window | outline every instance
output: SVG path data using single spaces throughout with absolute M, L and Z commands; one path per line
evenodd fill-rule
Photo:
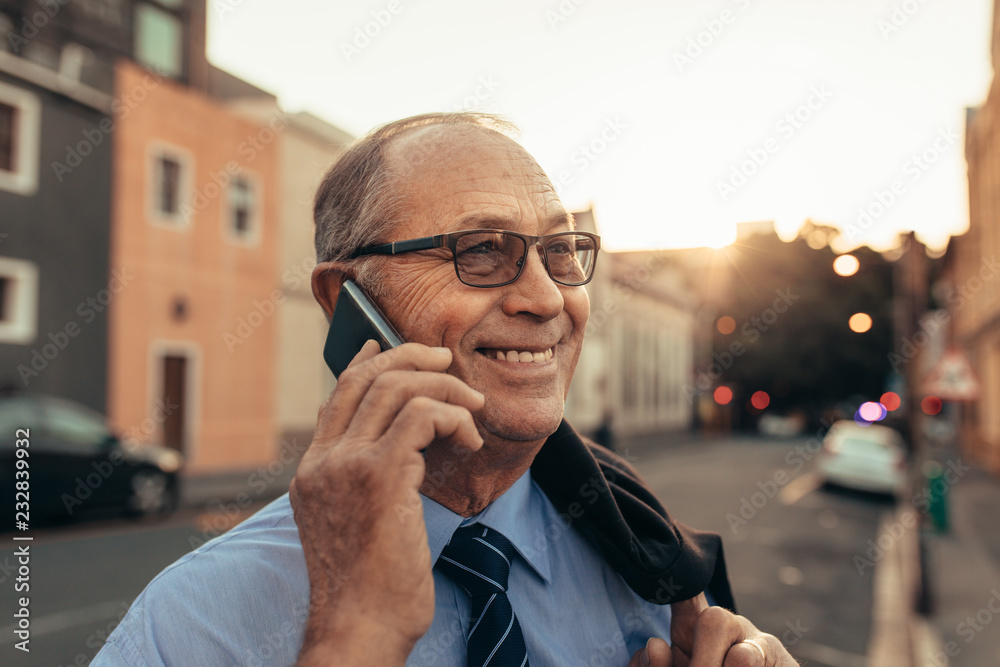
M 228 214 L 230 238 L 246 243 L 252 243 L 257 240 L 259 233 L 259 206 L 255 181 L 245 176 L 240 175 L 234 177 L 229 187 L 228 208 Z
M 27 91 L 4 83 L 0 83 L 0 189 L 26 195 L 32 194 L 37 190 L 40 111 L 40 102 L 35 95 Z
M 180 211 L 179 203 L 180 195 L 180 175 L 181 167 L 180 163 L 176 158 L 169 156 L 160 156 L 157 165 L 158 169 L 157 184 L 157 212 L 167 216 L 176 216 Z
M 182 149 L 170 146 L 156 146 L 150 153 L 149 208 L 152 222 L 177 227 L 190 222 L 191 210 L 189 205 L 192 187 L 192 163 L 188 153 Z
M 0 258 L 0 342 L 20 344 L 30 343 L 36 337 L 37 319 L 38 269 L 33 263 L 19 259 Z
M 0 102 L 0 170 L 11 172 L 15 170 L 14 139 L 16 115 L 16 110 L 13 106 Z
M 135 18 L 135 31 L 136 37 L 135 54 L 136 60 L 163 75 L 175 78 L 182 78 L 184 71 L 184 58 L 183 54 L 184 34 L 183 20 L 180 15 L 150 4 L 137 4 Z M 181 3 L 166 2 L 161 4 L 169 6 Z

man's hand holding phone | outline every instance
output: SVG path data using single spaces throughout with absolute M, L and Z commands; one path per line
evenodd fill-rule
M 313 442 L 305 454 L 289 492 L 303 547 L 311 588 L 310 613 L 299 663 L 325 665 L 332 645 L 341 664 L 403 664 L 414 643 L 426 632 L 433 618 L 434 604 L 432 567 L 422 512 L 399 511 L 420 504 L 418 493 L 426 468 L 420 452 L 436 439 L 475 450 L 483 445 L 471 413 L 483 407 L 484 396 L 444 371 L 451 365 L 451 350 L 407 343 L 382 353 L 376 341 L 369 341 L 340 376 L 337 387 L 321 408 Z

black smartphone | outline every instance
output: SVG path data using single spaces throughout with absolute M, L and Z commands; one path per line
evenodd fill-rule
M 323 355 L 326 362 L 337 378 L 361 349 L 367 340 L 373 339 L 378 341 L 383 351 L 401 345 L 404 341 L 377 306 L 372 302 L 361 288 L 351 280 L 346 280 L 341 287 L 325 345 Z

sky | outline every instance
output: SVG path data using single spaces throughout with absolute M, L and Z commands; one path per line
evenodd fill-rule
M 807 219 L 841 228 L 840 251 L 861 243 L 886 250 L 901 231 L 909 230 L 938 251 L 969 226 L 964 154 L 966 108 L 983 104 L 991 82 L 990 43 L 993 0 L 562 0 L 465 1 L 461 0 L 374 0 L 351 3 L 307 0 L 208 0 L 208 55 L 213 63 L 277 95 L 285 109 L 311 112 L 357 136 L 385 122 L 427 111 L 470 109 L 505 115 L 521 129 L 517 138 L 546 170 L 570 211 L 593 206 L 604 247 L 614 250 L 725 245 L 735 239 L 736 223 L 773 220 L 780 235 L 789 239 Z

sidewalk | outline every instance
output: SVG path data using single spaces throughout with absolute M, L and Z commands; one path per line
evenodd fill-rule
M 949 486 L 950 531 L 945 535 L 927 531 L 923 534 L 927 559 L 926 565 L 930 591 L 930 614 L 925 618 L 915 617 L 915 667 L 980 667 L 1000 665 L 1000 480 L 983 471 L 970 460 L 956 453 L 941 461 L 946 466 L 953 462 L 953 481 Z

